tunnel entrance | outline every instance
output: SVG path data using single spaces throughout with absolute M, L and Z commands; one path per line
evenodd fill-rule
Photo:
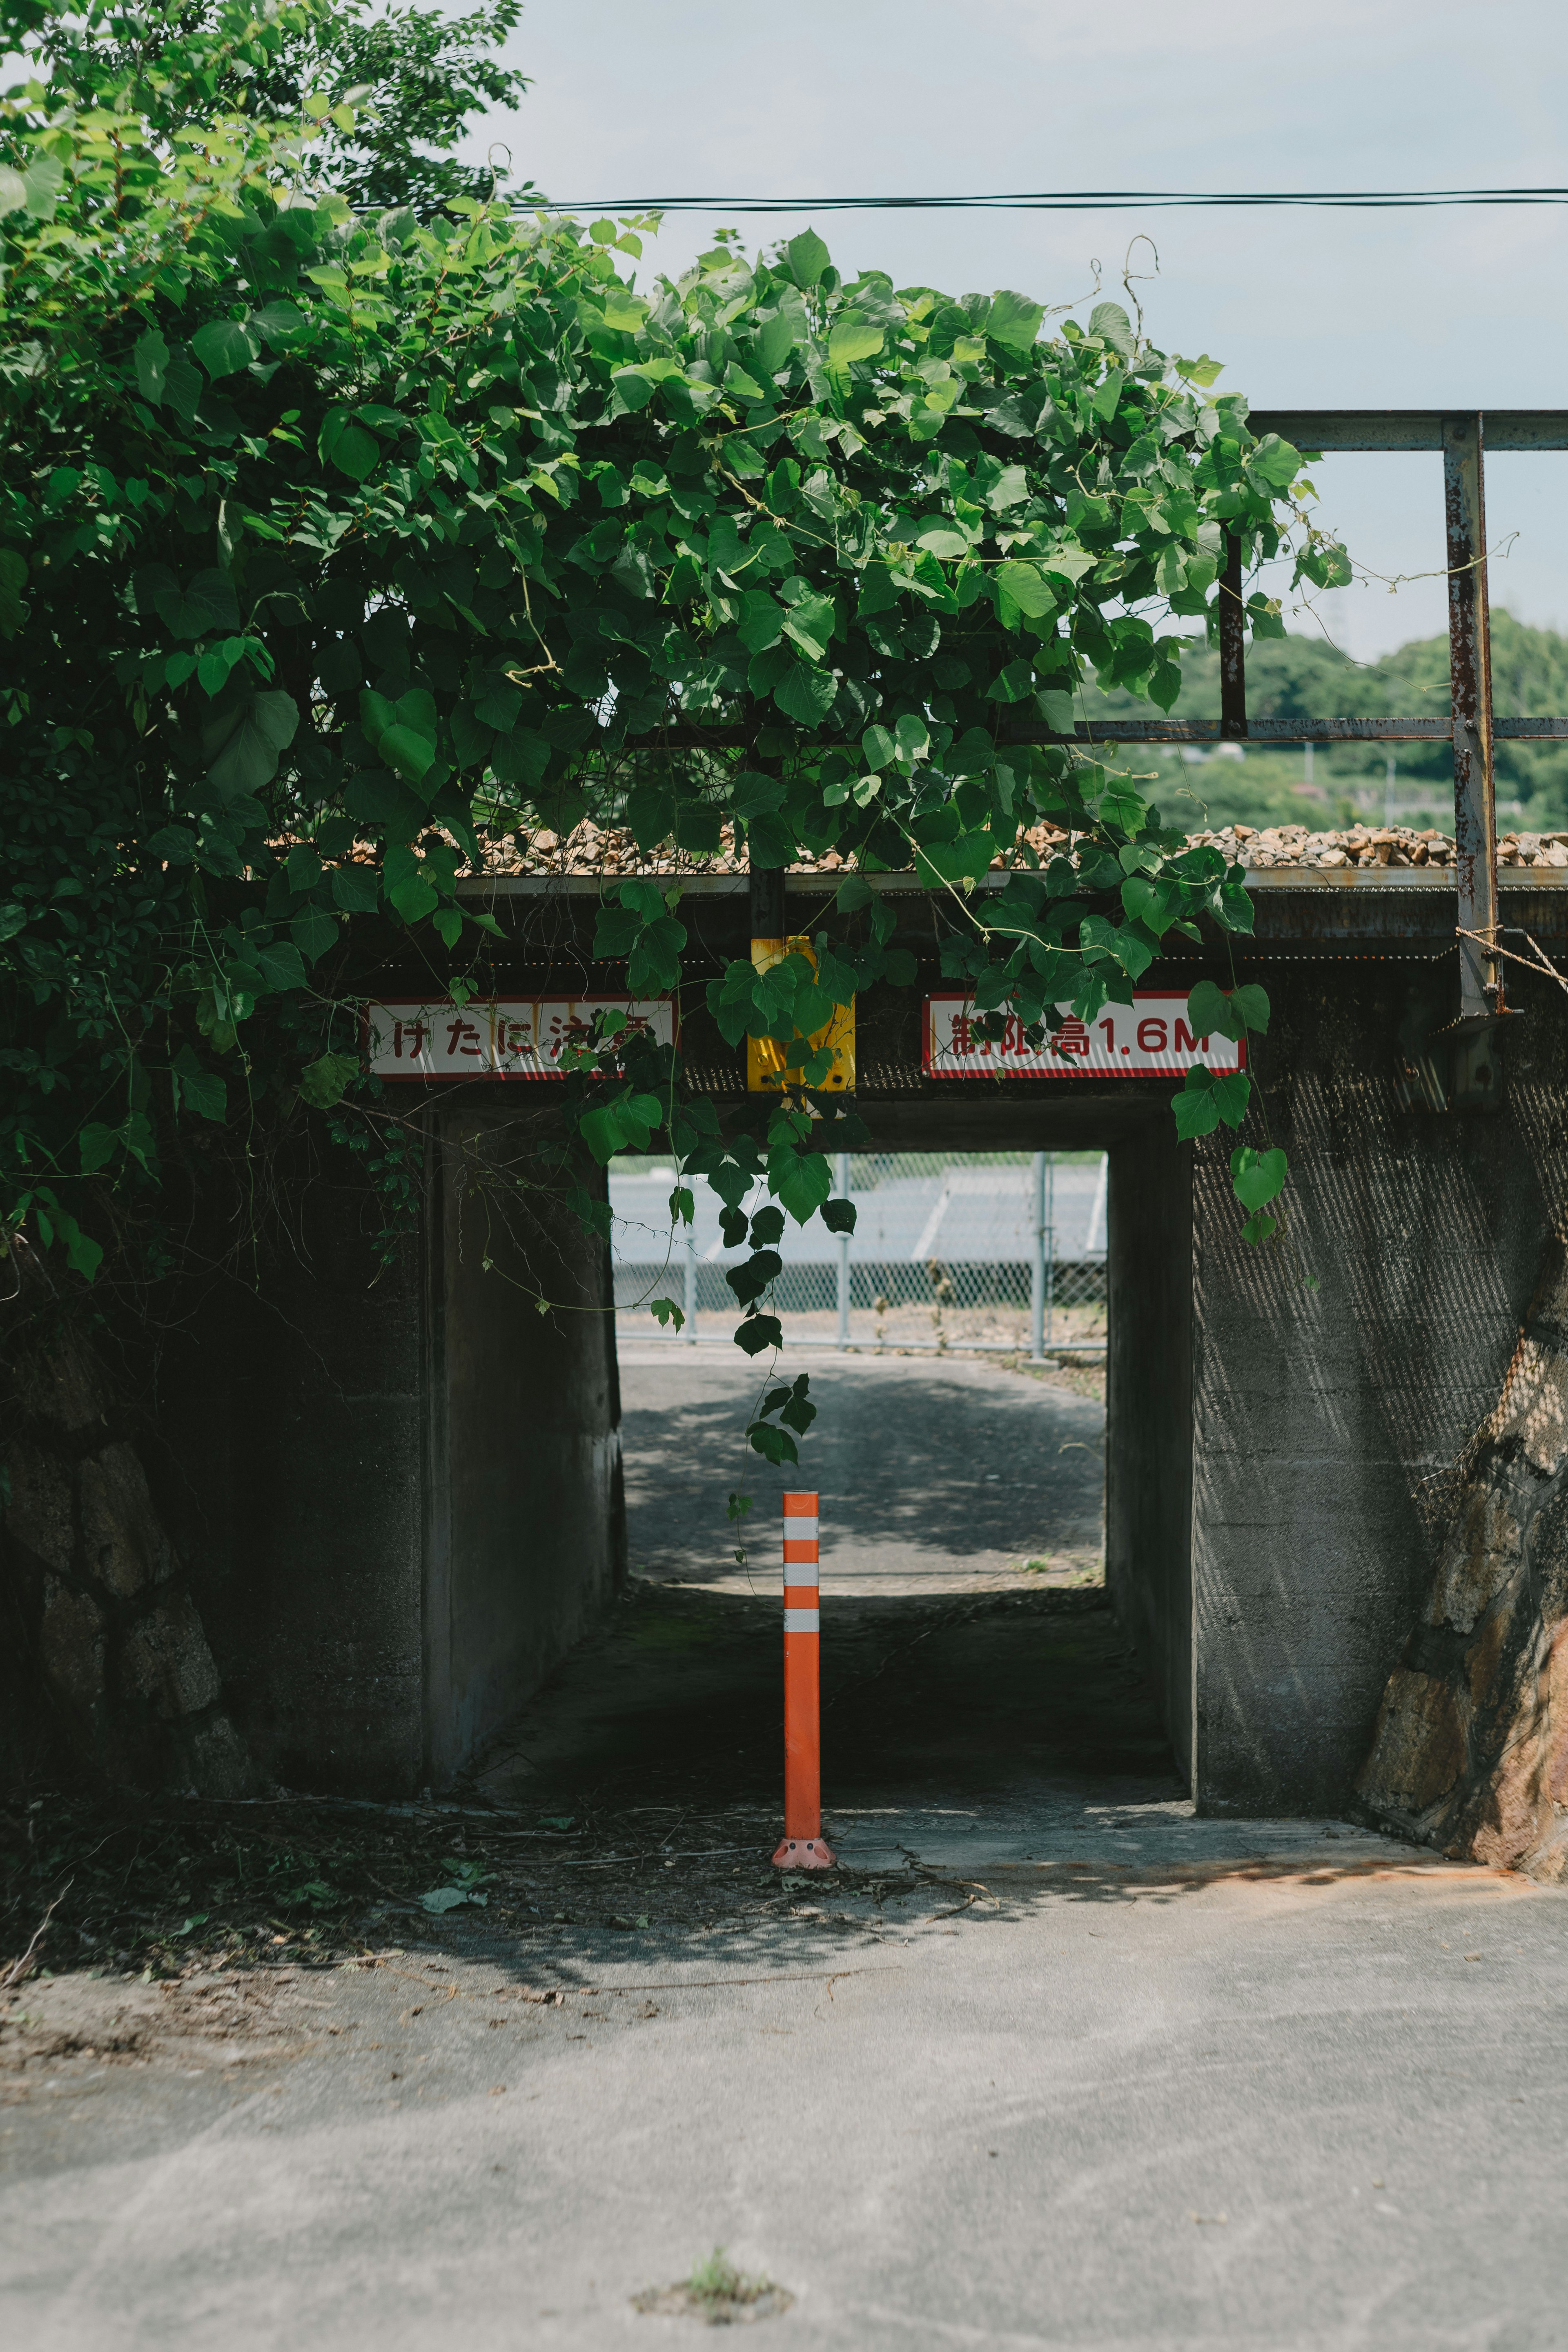
M 746 1407 L 765 1376 L 730 1343 L 737 1316 L 716 1212 L 702 1208 L 689 1247 L 668 1248 L 668 1162 L 616 1163 L 610 1176 L 630 1586 L 610 1625 L 570 1661 L 531 1713 L 531 1773 L 558 1771 L 561 1801 L 657 1801 L 710 1810 L 718 1797 L 771 1819 L 781 1786 L 779 1493 L 805 1485 L 822 1495 L 824 1814 L 844 1855 L 967 1821 L 1026 1853 L 1043 1819 L 1177 1806 L 1190 1785 L 1190 1710 L 1155 1642 L 1168 1635 L 1187 1570 L 1185 1490 L 1165 1472 L 1190 1454 L 1190 1209 L 1175 1145 L 1152 1131 L 1068 1135 L 1058 1150 L 1025 1149 L 1047 1124 L 1037 1103 L 994 1140 L 864 1150 L 837 1173 L 859 1213 L 853 1241 L 795 1235 L 774 1300 L 786 1327 L 782 1372 L 808 1371 L 820 1414 L 796 1465 L 773 1468 L 745 1446 Z M 653 1294 L 684 1299 L 690 1312 L 682 1334 L 661 1334 L 643 1304 Z M 946 1106 L 921 1107 L 939 1129 Z

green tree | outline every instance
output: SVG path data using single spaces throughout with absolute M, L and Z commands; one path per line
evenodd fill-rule
M 131 79 L 81 107 L 24 91 L 5 112 L 4 392 L 9 455 L 0 520 L 0 625 L 11 641 L 6 772 L 0 1173 L 8 1217 L 39 1213 L 87 1271 L 112 1219 L 150 1198 L 193 1118 L 254 1139 L 300 1108 L 372 1118 L 374 1092 L 357 1075 L 357 1001 L 370 966 L 403 937 L 438 992 L 483 989 L 493 922 L 458 903 L 456 876 L 486 838 L 590 812 L 700 861 L 728 818 L 760 865 L 835 844 L 858 866 L 838 897 L 850 930 L 764 975 L 737 961 L 708 991 L 721 1031 L 777 1041 L 785 1079 L 764 1131 L 724 1134 L 668 1056 L 603 1046 L 600 1084 L 572 1094 L 580 1148 L 602 1161 L 664 1129 L 684 1173 L 710 1181 L 733 1218 L 758 1172 L 779 1204 L 752 1220 L 740 1339 L 755 1351 L 778 1333 L 763 1302 L 783 1218 L 853 1216 L 829 1199 L 816 1031 L 863 986 L 913 979 L 863 875 L 913 863 L 949 908 L 944 969 L 971 987 L 984 1024 L 1021 1017 L 1030 1036 L 1124 1001 L 1173 927 L 1251 925 L 1240 876 L 1169 831 L 1121 771 L 1039 739 L 1068 730 L 1086 675 L 1171 707 L 1181 667 L 1160 617 L 1208 614 L 1226 529 L 1262 560 L 1297 531 L 1299 570 L 1323 583 L 1343 564 L 1300 520 L 1295 450 L 1247 429 L 1246 401 L 1141 341 L 1114 302 L 1045 337 L 1043 306 L 1012 291 L 957 299 L 870 271 L 847 283 L 810 230 L 763 261 L 723 240 L 682 279 L 633 289 L 641 225 L 544 226 L 467 196 L 424 222 L 411 206 L 363 214 L 317 184 L 322 97 L 292 122 L 237 110 L 176 130 L 136 110 Z M 627 956 L 634 990 L 681 989 L 684 929 L 656 889 L 628 882 L 602 917 L 599 952 Z M 1185 1133 L 1242 1120 L 1248 1084 L 1194 1071 L 1177 1109 Z M 1263 1026 L 1268 1003 L 1251 989 L 1207 1004 L 1204 1026 Z M 1258 1238 L 1280 1166 L 1237 1174 Z M 1018 835 L 1044 817 L 1077 840 L 1044 866 Z M 1000 900 L 972 895 L 999 854 L 1015 870 Z M 1278 635 L 1277 608 L 1252 595 L 1254 631 Z
M 137 10 L 114 0 L 91 0 L 88 7 L 24 5 L 33 52 L 50 70 L 52 88 L 89 104 L 128 105 L 164 132 L 205 123 L 230 109 L 242 109 L 257 121 L 287 121 L 312 107 L 321 130 L 306 163 L 310 184 L 340 194 L 357 208 L 409 205 L 426 215 L 458 196 L 488 196 L 510 173 L 504 158 L 479 169 L 459 163 L 453 153 L 469 125 L 490 108 L 517 106 L 529 88 L 528 78 L 502 64 L 496 52 L 521 23 L 523 0 L 496 0 L 496 5 L 457 16 L 415 5 L 373 8 L 371 0 L 293 0 L 287 6 L 236 6 L 228 0 Z

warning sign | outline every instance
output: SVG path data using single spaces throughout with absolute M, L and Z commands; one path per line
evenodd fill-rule
M 489 1078 L 557 1079 L 564 1076 L 560 1060 L 569 1044 L 592 1042 L 594 1013 L 605 1010 L 626 1014 L 633 1028 L 649 1033 L 659 1045 L 674 1043 L 673 1007 L 668 999 L 640 1001 L 615 995 L 529 1000 L 476 1000 L 459 1007 L 450 1000 L 396 999 L 367 1003 L 363 1015 L 363 1052 L 369 1073 L 387 1080 Z
M 1217 1034 L 1195 1036 L 1188 1022 L 1186 991 L 1137 992 L 1132 1005 L 1109 1004 L 1089 1024 L 1078 1019 L 1066 1003 L 1057 1008 L 1064 1024 L 1033 1046 L 1025 1040 L 1023 1021 L 1009 1013 L 1003 1037 L 994 1041 L 979 1035 L 973 998 L 960 992 L 932 994 L 924 1001 L 923 1062 L 926 1076 L 934 1078 L 1182 1076 L 1196 1063 L 1219 1076 L 1234 1074 L 1246 1066 L 1245 1045 Z

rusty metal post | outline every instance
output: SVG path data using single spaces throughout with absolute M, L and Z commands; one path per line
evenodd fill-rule
M 1226 562 L 1219 582 L 1218 606 L 1221 708 L 1220 734 L 1222 740 L 1244 740 L 1247 733 L 1245 678 L 1245 609 L 1242 593 L 1242 565 L 1240 540 L 1227 532 L 1226 536 Z
M 1499 914 L 1489 609 L 1484 495 L 1484 431 L 1480 414 L 1446 416 L 1442 423 L 1455 789 L 1455 854 L 1460 982 L 1455 1082 L 1455 1103 L 1477 1107 L 1497 1100 L 1493 1025 L 1503 1009 L 1495 944 Z

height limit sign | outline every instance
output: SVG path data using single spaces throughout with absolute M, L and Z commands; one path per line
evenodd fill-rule
M 1235 1075 L 1246 1067 L 1246 1045 L 1216 1033 L 1195 1034 L 1189 1022 L 1185 991 L 1136 992 L 1132 1005 L 1109 1004 L 1089 1023 L 1079 1019 L 1067 1003 L 1057 1008 L 1063 1024 L 1034 1045 L 1026 1042 L 1021 1019 L 1009 1013 L 1002 1038 L 994 1040 L 979 1035 L 973 998 L 960 992 L 932 994 L 924 1001 L 923 1064 L 926 1076 L 939 1079 L 1015 1077 L 1047 1078 L 1155 1076 L 1181 1079 L 1194 1064 L 1219 1076 Z

